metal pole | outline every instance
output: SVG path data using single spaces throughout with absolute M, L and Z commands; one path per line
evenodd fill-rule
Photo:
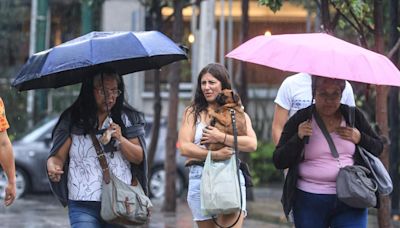
M 92 11 L 94 10 L 92 8 L 93 4 L 93 0 L 82 0 L 81 3 L 81 32 L 82 34 L 86 34 L 92 31 L 93 29 Z
M 221 9 L 219 28 L 219 62 L 223 65 L 224 65 L 225 51 L 225 27 L 224 8 L 224 4 L 225 0 L 220 0 L 220 11 Z
M 227 50 L 230 51 L 233 49 L 233 26 L 232 7 L 232 0 L 229 0 L 229 5 L 228 24 L 228 37 L 227 42 L 228 40 L 227 46 Z M 232 79 L 233 69 L 233 60 L 229 58 L 228 60 L 227 58 L 227 68 L 230 76 Z
M 31 11 L 30 32 L 30 37 L 29 52 L 29 56 L 32 56 L 36 51 L 36 28 L 37 8 L 37 0 L 32 0 L 31 3 Z M 34 127 L 33 126 L 33 122 L 34 102 L 35 90 L 29 90 L 27 94 L 27 104 L 26 111 L 27 109 L 28 128 Z
M 46 34 L 48 7 L 48 0 L 38 0 L 37 11 L 37 20 L 36 24 L 37 32 L 36 39 L 37 37 L 36 44 L 36 52 L 40 51 L 45 50 L 46 46 L 45 42 L 46 40 Z
M 36 35 L 36 52 L 42 51 L 46 49 L 46 33 L 47 27 L 48 5 L 48 0 L 38 0 L 37 8 Z M 46 113 L 47 109 L 47 90 L 40 90 L 38 93 L 38 109 L 37 109 L 39 113 L 36 113 L 35 119 L 39 119 L 43 117 Z
M 306 26 L 306 31 L 307 33 L 311 32 L 311 12 L 310 5 L 309 1 L 306 1 L 306 7 L 305 7 L 307 11 Z
M 192 44 L 191 48 L 192 62 L 191 60 L 192 72 L 191 81 L 193 85 L 192 90 L 192 97 L 195 93 L 195 89 L 197 85 L 197 75 L 199 70 L 198 67 L 198 59 L 199 59 L 198 55 L 199 51 L 198 50 L 198 46 L 200 39 L 198 25 L 198 11 L 197 7 L 196 2 L 195 0 L 192 0 L 192 6 L 191 27 L 191 32 L 194 36 L 195 38 L 193 43 Z

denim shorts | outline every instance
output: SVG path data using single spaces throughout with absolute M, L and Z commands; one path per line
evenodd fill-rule
M 189 179 L 188 190 L 187 201 L 192 213 L 193 219 L 195 221 L 200 221 L 209 220 L 213 217 L 209 215 L 206 216 L 202 214 L 201 210 L 200 191 L 201 179 L 203 167 L 197 165 L 193 165 L 189 167 Z M 240 171 L 240 181 L 242 196 L 242 210 L 245 216 L 247 215 L 246 208 L 246 190 L 245 183 L 242 171 Z
M 112 224 L 107 223 L 101 218 L 100 214 L 101 206 L 101 202 L 93 201 L 78 201 L 68 200 L 68 208 L 69 214 L 70 224 L 72 228 L 123 228 L 123 226 Z

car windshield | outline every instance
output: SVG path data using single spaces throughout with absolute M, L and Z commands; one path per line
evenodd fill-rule
M 23 134 L 18 140 L 24 143 L 29 143 L 37 140 L 44 135 L 50 133 L 51 135 L 52 130 L 56 123 L 58 119 L 58 118 L 54 117 L 47 117 L 42 120 L 36 124 L 33 128 L 27 131 L 27 133 Z

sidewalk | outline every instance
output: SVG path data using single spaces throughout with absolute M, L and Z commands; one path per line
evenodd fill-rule
M 281 225 L 281 227 L 292 227 L 286 220 L 280 201 L 281 197 L 282 185 L 278 184 L 273 184 L 266 187 L 258 188 L 253 188 L 254 196 L 254 201 L 247 201 L 248 215 L 248 219 L 254 219 L 273 223 Z M 373 228 L 378 227 L 377 214 L 377 209 L 369 209 L 368 223 L 368 227 Z M 396 221 L 392 222 L 394 228 L 400 228 L 400 222 Z

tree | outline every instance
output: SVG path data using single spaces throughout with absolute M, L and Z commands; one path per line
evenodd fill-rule
M 0 66 L 1 70 L 0 75 L 0 97 L 4 100 L 8 120 L 11 126 L 8 134 L 13 138 L 20 132 L 24 132 L 26 127 L 26 115 L 24 103 L 26 100 L 26 95 L 23 93 L 18 93 L 10 86 L 12 79 L 18 72 L 19 68 L 23 63 L 28 53 L 27 54 L 29 39 L 29 21 L 30 9 L 29 5 L 26 1 L 16 0 L 5 0 L 0 2 L 0 17 L 2 18 L 0 21 Z M 18 18 L 14 16 L 18 14 Z
M 247 94 L 248 90 L 247 76 L 246 74 L 247 70 L 247 66 L 245 62 L 241 62 L 239 67 L 240 71 L 239 78 L 240 78 L 240 82 L 238 87 L 238 90 L 243 106 L 246 107 L 248 103 L 248 98 Z M 242 0 L 241 9 L 242 7 L 241 26 L 241 34 L 240 38 L 241 42 L 242 43 L 248 40 L 249 20 L 249 0 Z M 244 162 L 248 163 L 250 160 L 250 154 L 248 153 L 240 153 L 239 155 L 241 160 Z M 249 200 L 254 200 L 254 197 L 252 188 L 248 188 L 246 192 L 247 198 Z
M 400 128 L 399 109 L 399 87 L 391 87 L 389 94 L 389 104 L 388 108 L 389 112 L 389 119 L 390 133 L 389 131 L 391 145 L 390 148 L 390 165 L 389 163 L 390 174 L 392 178 L 394 187 L 391 195 L 392 197 L 392 214 L 399 215 L 400 211 L 399 210 L 400 193 L 399 190 L 400 183 L 399 172 L 399 135 Z M 398 22 L 398 12 L 399 0 L 390 0 L 390 46 L 393 47 L 396 45 L 396 41 L 399 39 Z M 398 63 L 398 51 L 395 51 L 391 57 L 391 59 L 394 63 Z
M 179 99 L 178 95 L 179 91 L 179 80 L 181 72 L 181 62 L 176 62 L 171 65 L 171 71 L 168 80 L 170 86 L 169 93 L 168 122 L 168 132 L 166 140 L 167 149 L 166 154 L 165 167 L 166 175 L 165 198 L 163 209 L 166 211 L 176 211 L 176 191 L 175 187 L 176 171 L 176 156 L 177 128 L 178 105 Z M 173 33 L 172 37 L 175 42 L 181 43 L 183 38 L 183 17 L 182 12 L 184 4 L 184 0 L 174 0 L 173 3 L 174 10 Z
M 158 142 L 161 117 L 162 105 L 160 91 L 160 73 L 158 70 L 154 70 L 152 76 L 154 81 L 153 86 L 154 84 L 154 103 L 153 108 L 154 112 L 153 119 L 153 123 L 151 131 L 151 141 L 149 145 L 148 152 L 148 167 L 152 167 L 155 155 Z M 163 23 L 161 10 L 164 5 L 161 5 L 160 0 L 153 0 L 149 2 L 141 2 L 148 10 L 146 12 L 146 28 L 150 29 L 154 29 L 162 32 L 163 27 Z
M 369 43 L 374 43 L 375 51 L 379 53 L 385 53 L 384 44 L 383 29 L 384 25 L 383 20 L 384 17 L 383 10 L 384 5 L 382 0 L 373 0 L 373 10 L 370 9 L 371 2 L 366 0 L 362 1 L 338 0 L 329 0 L 330 5 L 334 7 L 336 11 L 345 22 L 349 24 L 351 28 L 355 30 L 359 37 L 361 45 L 366 48 L 368 48 L 368 37 L 375 41 Z M 388 122 L 388 109 L 387 105 L 388 93 L 388 86 L 376 86 L 376 104 L 375 109 L 376 117 L 376 121 L 379 127 L 379 133 L 383 138 L 387 139 L 389 135 Z M 380 207 L 378 211 L 378 219 L 380 227 L 391 227 L 390 212 L 389 204 L 391 204 L 389 196 L 380 196 Z M 260 3 L 272 7 L 279 9 L 282 4 L 282 0 L 260 0 Z M 380 158 L 387 169 L 389 161 L 388 149 L 389 145 L 385 144 L 384 149 Z M 329 17 L 325 15 L 330 13 L 325 11 L 330 9 L 326 6 L 322 7 L 328 0 L 321 0 L 321 10 L 321 14 L 326 16 L 323 20 L 325 26 L 328 20 L 330 22 Z M 328 27 L 332 25 L 329 23 Z
M 387 106 L 388 96 L 388 86 L 377 86 L 376 91 L 377 91 L 376 104 L 376 120 L 380 129 L 380 134 L 387 139 L 389 137 L 388 120 L 388 110 Z M 383 26 L 383 4 L 382 0 L 374 0 L 374 20 L 375 24 L 374 28 L 375 44 L 375 48 L 378 53 L 384 53 Z M 390 200 L 389 196 L 381 196 L 380 199 L 381 204 L 378 213 L 378 217 L 379 227 L 392 227 L 390 212 Z M 383 151 L 380 157 L 387 170 L 389 164 L 389 152 L 388 154 L 389 145 L 386 143 Z

